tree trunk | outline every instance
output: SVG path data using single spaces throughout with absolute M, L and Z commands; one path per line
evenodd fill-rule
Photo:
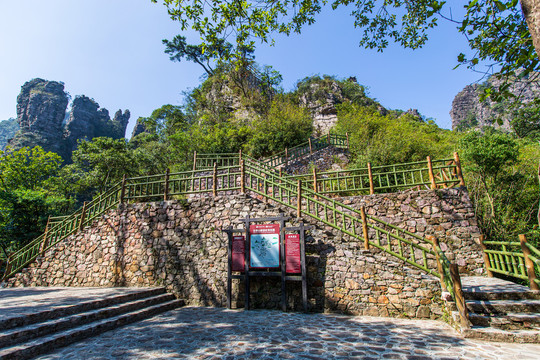
M 526 21 L 529 29 L 537 55 L 540 59 L 540 0 L 520 0 L 522 11 Z

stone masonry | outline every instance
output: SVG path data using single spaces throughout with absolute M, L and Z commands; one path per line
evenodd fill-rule
M 299 224 L 292 211 L 268 204 L 248 195 L 233 195 L 149 203 L 124 205 L 95 221 L 93 225 L 57 244 L 26 269 L 9 280 L 4 286 L 163 286 L 192 305 L 226 306 L 227 236 L 220 230 L 230 225 L 241 228 L 240 220 L 248 214 L 252 217 L 268 217 L 283 212 L 291 216 L 290 225 Z M 306 248 L 308 276 L 308 298 L 312 311 L 336 311 L 345 313 L 381 316 L 403 316 L 421 318 L 437 318 L 442 316 L 439 280 L 377 249 L 363 250 L 363 243 L 313 220 L 303 219 L 317 227 L 308 233 Z M 481 256 L 474 241 L 479 234 L 466 193 L 459 190 L 438 190 L 344 198 L 345 202 L 354 206 L 369 205 L 370 213 L 420 234 L 434 234 L 453 251 L 465 253 L 464 259 L 477 259 L 460 263 L 464 271 L 472 271 L 482 267 Z M 257 308 L 279 308 L 280 288 L 278 279 L 255 278 L 252 282 L 252 307 Z M 288 283 L 289 308 L 301 309 L 300 283 Z M 243 287 L 237 279 L 233 285 L 233 306 L 243 306 Z

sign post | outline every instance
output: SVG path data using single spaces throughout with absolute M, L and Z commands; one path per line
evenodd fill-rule
M 242 221 L 245 225 L 244 229 L 234 229 L 230 227 L 223 231 L 228 234 L 228 260 L 227 307 L 232 308 L 232 279 L 244 280 L 245 292 L 245 309 L 250 310 L 250 277 L 256 276 L 265 277 L 278 275 L 281 279 L 281 309 L 286 312 L 287 304 L 286 281 L 302 281 L 302 296 L 304 311 L 307 311 L 307 278 L 305 258 L 305 230 L 310 228 L 301 223 L 298 227 L 285 227 L 285 223 L 289 218 L 281 214 L 277 217 L 261 218 L 251 218 L 247 216 Z

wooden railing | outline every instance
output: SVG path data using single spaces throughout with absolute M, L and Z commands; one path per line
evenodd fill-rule
M 540 290 L 540 282 L 539 278 L 540 272 L 540 250 L 528 242 L 525 235 L 519 235 L 519 241 L 485 241 L 482 237 L 480 242 L 484 255 L 484 260 L 488 276 L 492 276 L 496 273 L 526 281 L 527 281 L 531 290 Z
M 317 138 L 309 138 L 308 141 L 289 149 L 287 149 L 275 155 L 261 161 L 270 167 L 275 168 L 283 165 L 287 166 L 289 162 L 297 160 L 297 159 L 329 146 L 333 146 L 339 148 L 348 148 L 349 144 L 348 135 L 327 134 Z
M 222 157 L 222 164 L 230 164 L 238 159 L 239 165 L 225 166 L 221 167 L 215 162 L 213 168 L 183 172 L 126 178 L 82 207 L 76 213 L 51 221 L 45 233 L 9 257 L 6 271 L 3 279 L 10 277 L 60 241 L 82 229 L 114 206 L 131 201 L 149 201 L 157 198 L 167 200 L 176 195 L 207 193 L 211 192 L 216 196 L 218 192 L 231 191 L 251 192 L 262 197 L 264 201 L 273 201 L 295 210 L 298 217 L 306 215 L 362 242 L 365 249 L 376 248 L 402 260 L 408 264 L 434 276 L 440 277 L 442 284 L 447 284 L 451 289 L 454 282 L 450 276 L 449 263 L 434 239 L 425 238 L 372 216 L 367 215 L 364 208 L 358 210 L 315 191 L 300 179 L 293 180 L 282 176 L 268 165 L 245 156 Z M 201 156 L 200 160 L 211 158 Z
M 431 241 L 391 224 L 385 222 L 372 216 L 366 215 L 364 211 L 355 209 L 342 203 L 318 193 L 302 185 L 301 181 L 295 183 L 272 172 L 264 170 L 255 162 L 248 160 L 244 160 L 246 189 L 251 191 L 263 197 L 296 210 L 298 216 L 305 214 L 354 238 L 361 240 L 366 248 L 375 247 L 404 261 L 411 265 L 436 276 L 440 276 L 436 269 L 436 255 Z
M 416 187 L 429 189 L 448 188 L 465 185 L 460 166 L 459 156 L 456 152 L 453 159 L 432 160 L 429 156 L 425 161 L 373 167 L 369 164 L 364 168 L 334 171 L 318 172 L 314 168 L 312 174 L 286 176 L 291 180 L 300 179 L 315 191 L 323 194 L 364 193 L 389 192 Z

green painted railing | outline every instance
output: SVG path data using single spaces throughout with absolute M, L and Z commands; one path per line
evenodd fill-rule
M 529 287 L 534 290 L 540 290 L 540 250 L 535 247 L 527 241 L 525 235 L 519 235 L 520 241 L 485 241 L 481 238 L 481 245 L 484 252 L 484 260 L 487 272 L 491 276 L 496 273 L 526 281 L 529 283 Z
M 85 226 L 89 225 L 97 218 L 110 209 L 119 204 L 120 197 L 119 193 L 120 189 L 120 184 L 116 184 L 104 193 L 99 195 L 73 214 L 56 219 L 53 223 L 48 225 L 45 232 L 40 236 L 9 256 L 7 266 L 3 278 L 5 279 L 16 273 L 33 261 L 41 254 L 68 236 L 74 234 Z
M 290 162 L 324 148 L 331 146 L 339 148 L 348 148 L 348 138 L 347 136 L 332 134 L 328 134 L 317 138 L 310 138 L 308 141 L 289 149 L 287 149 L 275 155 L 261 161 L 272 168 L 288 164 Z
M 261 168 L 258 163 L 245 159 L 246 189 L 250 190 L 259 195 L 296 210 L 299 215 L 305 214 L 352 237 L 363 241 L 367 247 L 372 246 L 390 254 L 426 272 L 436 276 L 440 276 L 436 269 L 436 255 L 433 249 L 433 243 L 427 239 L 371 216 L 364 214 L 360 211 L 323 195 L 292 181 Z M 367 233 L 364 233 L 364 226 L 367 226 Z
M 308 184 L 296 179 L 281 177 L 271 166 L 243 155 L 241 163 L 238 154 L 221 154 L 222 164 L 241 164 L 219 167 L 217 161 L 213 161 L 213 169 L 209 169 L 127 178 L 85 205 L 72 215 L 53 219 L 45 233 L 9 257 L 8 267 L 4 279 L 21 270 L 39 255 L 63 239 L 81 229 L 113 207 L 131 201 L 151 201 L 157 198 L 166 200 L 176 195 L 231 191 L 250 191 L 267 200 L 271 200 L 296 210 L 298 215 L 307 215 L 341 232 L 364 242 L 365 248 L 374 247 L 398 258 L 415 267 L 435 276 L 440 276 L 441 272 L 437 270 L 437 253 L 434 249 L 434 242 L 367 214 L 362 210 L 355 209 L 309 188 Z M 216 160 L 215 155 L 199 157 L 207 161 Z
M 433 189 L 438 188 L 449 188 L 459 185 L 464 185 L 458 156 L 453 159 L 432 160 L 428 157 L 427 161 L 423 161 L 384 166 L 373 167 L 369 164 L 365 168 L 320 172 L 314 171 L 310 174 L 286 176 L 291 180 L 301 179 L 309 187 L 322 194 L 363 193 L 369 193 L 398 191 L 405 188 L 424 187 Z

